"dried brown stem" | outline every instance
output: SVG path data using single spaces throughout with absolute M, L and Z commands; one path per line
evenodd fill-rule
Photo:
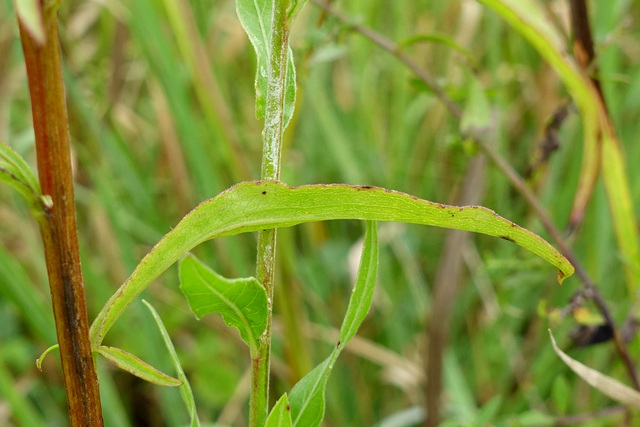
M 623 406 L 615 406 L 592 412 L 569 415 L 557 419 L 554 425 L 559 427 L 562 426 L 572 426 L 583 425 L 583 424 L 593 420 L 608 418 L 625 414 L 629 410 Z
M 78 245 L 67 114 L 61 64 L 56 14 L 53 10 L 44 10 L 44 19 L 46 34 L 46 43 L 40 47 L 21 23 L 20 31 L 28 77 L 36 144 L 39 178 L 43 194 L 51 196 L 53 206 L 45 209 L 45 219 L 40 223 L 48 273 L 71 426 L 103 426 L 98 383 L 90 344 Z
M 434 282 L 432 310 L 427 332 L 426 385 L 426 405 L 428 417 L 426 423 L 427 427 L 434 427 L 439 424 L 440 418 L 443 366 L 443 361 L 448 337 L 450 333 L 450 321 L 458 292 L 462 280 L 463 248 L 468 245 L 470 234 L 459 230 L 447 230 L 445 241 Z M 484 172 L 486 168 L 486 158 L 482 156 L 477 156 L 472 161 L 467 169 L 462 190 L 457 200 L 458 205 L 474 205 L 479 203 L 484 191 Z
M 570 0 L 571 23 L 574 39 L 574 55 L 581 67 L 586 71 L 590 71 L 590 78 L 596 88 L 606 111 L 606 104 L 600 82 L 597 77 L 597 68 L 595 65 L 595 51 L 589 19 L 586 0 Z

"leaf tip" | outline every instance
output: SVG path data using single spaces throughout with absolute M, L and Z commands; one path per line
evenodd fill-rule
M 36 43 L 39 47 L 43 47 L 46 42 L 46 32 L 41 8 L 35 0 L 16 0 L 15 2 L 17 15 L 21 24 L 28 34 Z
M 36 361 L 36 365 L 38 370 L 42 373 L 42 365 L 45 358 L 48 353 L 54 350 L 59 348 L 59 344 L 55 344 L 46 349 Z
M 567 268 L 559 270 L 558 273 L 557 278 L 559 285 L 562 285 L 563 281 L 567 278 L 574 274 L 575 269 L 570 263 L 567 267 Z

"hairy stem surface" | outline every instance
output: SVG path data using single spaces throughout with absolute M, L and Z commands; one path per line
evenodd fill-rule
M 274 0 L 273 8 L 272 29 L 267 87 L 265 122 L 262 136 L 263 148 L 261 180 L 276 180 L 280 179 L 281 154 L 284 125 L 285 82 L 287 71 L 288 30 L 286 16 L 289 0 Z M 252 381 L 250 403 L 250 427 L 261 427 L 265 424 L 268 410 L 268 398 L 270 363 L 274 273 L 276 256 L 276 229 L 259 231 L 257 253 L 257 280 L 266 288 L 268 299 L 268 319 L 266 328 L 260 340 L 258 355 L 252 355 Z

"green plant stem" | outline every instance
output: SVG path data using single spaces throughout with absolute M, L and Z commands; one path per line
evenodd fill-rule
M 44 218 L 40 221 L 55 320 L 71 426 L 103 426 L 99 389 L 91 349 L 78 244 L 67 114 L 58 35 L 56 7 L 45 2 L 43 12 L 46 40 L 42 45 L 35 41 L 20 21 L 20 33 L 26 66 L 32 109 L 40 184 L 43 194 L 51 197 L 52 204 L 44 206 Z
M 287 71 L 288 34 L 287 17 L 288 0 L 273 0 L 273 13 L 271 29 L 271 40 L 267 87 L 265 122 L 262 135 L 263 149 L 261 180 L 280 180 L 281 155 L 284 127 L 285 82 Z M 262 231 L 258 233 L 257 262 L 256 278 L 266 288 L 268 299 L 268 317 L 266 329 L 261 337 L 258 354 L 252 356 L 252 380 L 250 402 L 250 427 L 261 427 L 265 424 L 268 411 L 268 399 L 270 364 L 271 338 L 275 260 L 276 260 L 276 229 Z

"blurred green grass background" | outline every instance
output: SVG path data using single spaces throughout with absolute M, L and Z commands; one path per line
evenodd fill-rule
M 75 172 L 81 252 L 90 320 L 143 256 L 190 208 L 239 181 L 259 178 L 262 124 L 254 115 L 254 53 L 238 21 L 233 1 L 144 0 L 88 2 L 64 1 L 59 16 Z M 309 3 L 296 23 L 291 40 L 299 76 L 296 114 L 286 134 L 282 179 L 290 185 L 338 182 L 383 186 L 442 203 L 455 203 L 474 152 L 459 135 L 459 124 L 402 63 Z M 556 417 L 606 408 L 616 404 L 577 379 L 552 352 L 547 333 L 548 321 L 537 314 L 538 303 L 563 307 L 580 283 L 573 277 L 560 288 L 549 265 L 508 242 L 475 236 L 464 246 L 464 280 L 454 306 L 445 359 L 443 413 L 446 425 L 552 425 Z M 464 104 L 473 77 L 482 82 L 491 101 L 497 148 L 522 175 L 535 160 L 545 127 L 554 111 L 569 100 L 557 77 L 526 42 L 495 15 L 472 1 L 373 1 L 334 3 L 354 19 L 397 41 L 421 34 L 443 34 L 470 51 L 478 65 L 475 78 L 463 56 L 441 43 L 418 44 L 408 49 L 413 58 L 434 74 L 453 98 Z M 425 397 L 426 324 L 431 308 L 433 282 L 446 233 L 436 228 L 382 224 L 379 282 L 372 310 L 353 345 L 342 355 L 328 388 L 327 426 L 420 425 Z M 32 362 L 55 340 L 45 267 L 37 225 L 18 196 L 2 185 L 0 199 L 0 425 L 66 426 L 66 407 L 57 357 L 48 356 L 41 374 Z M 364 230 L 355 220 L 305 225 L 279 231 L 272 391 L 274 400 L 329 353 L 331 328 L 339 326 L 351 288 L 349 253 Z M 193 387 L 202 422 L 246 426 L 249 355 L 236 333 L 213 316 L 197 323 L 179 291 L 175 267 L 144 293 L 165 321 Z M 603 86 L 613 121 L 625 150 L 635 208 L 640 207 L 640 37 L 638 32 L 639 4 L 630 0 L 590 3 Z M 184 426 L 188 419 L 177 390 L 163 389 L 141 382 L 101 361 L 99 365 L 105 422 L 108 426 Z M 0 137 L 34 165 L 35 156 L 26 76 L 12 1 L 0 0 Z M 606 297 L 619 323 L 630 308 L 602 185 L 598 186 L 581 230 L 571 239 L 573 247 Z M 573 111 L 560 130 L 561 147 L 530 181 L 559 228 L 566 227 L 581 160 L 581 120 Z M 172 365 L 151 317 L 139 302 L 133 305 L 107 336 L 107 344 L 122 347 L 172 374 Z M 256 236 L 244 235 L 205 243 L 195 253 L 227 277 L 254 275 Z M 547 237 L 526 204 L 498 170 L 489 165 L 480 203 Z M 625 378 L 624 369 L 610 344 L 570 351 L 571 356 L 614 377 Z M 556 0 L 541 2 L 566 30 L 567 2 Z M 573 325 L 569 319 L 555 329 L 561 346 L 568 347 L 567 332 Z M 593 426 L 621 425 L 621 415 L 581 424 Z M 631 346 L 632 358 L 640 351 L 636 341 Z

